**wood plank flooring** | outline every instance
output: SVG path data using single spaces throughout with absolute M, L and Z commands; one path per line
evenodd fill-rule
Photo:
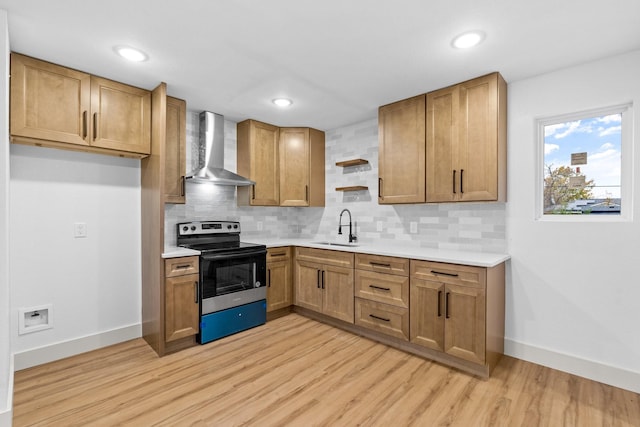
M 490 379 L 485 381 L 295 314 L 291 314 L 254 329 L 202 346 L 197 346 L 160 359 L 143 340 L 139 339 L 18 372 L 15 376 L 14 397 L 14 426 L 41 425 L 66 426 L 160 425 L 165 426 L 504 426 L 640 426 L 640 395 L 512 358 L 504 357 Z

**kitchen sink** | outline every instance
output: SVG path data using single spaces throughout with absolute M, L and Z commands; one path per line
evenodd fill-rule
M 332 242 L 324 241 L 320 241 L 318 242 L 312 242 L 313 244 L 324 245 L 334 246 L 351 247 L 355 247 L 359 246 L 358 244 L 354 243 L 344 243 Z

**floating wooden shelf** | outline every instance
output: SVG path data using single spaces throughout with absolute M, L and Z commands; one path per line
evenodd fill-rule
M 336 191 L 355 191 L 368 190 L 368 187 L 366 186 L 351 186 L 347 187 L 338 187 L 337 186 Z
M 368 161 L 364 159 L 351 159 L 353 160 L 349 160 L 338 162 L 336 162 L 336 166 L 345 167 L 347 167 L 359 165 L 368 164 Z

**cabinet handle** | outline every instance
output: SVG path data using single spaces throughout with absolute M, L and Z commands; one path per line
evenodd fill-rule
M 255 185 L 252 185 L 252 200 L 255 200 Z
M 181 196 L 185 196 L 185 176 L 181 176 Z
M 87 115 L 88 113 L 85 109 L 82 114 L 82 123 L 83 135 L 83 139 L 87 138 L 88 130 Z
M 453 175 L 452 184 L 453 194 L 456 194 L 456 187 L 455 183 L 456 179 L 456 170 L 453 170 Z
M 449 300 L 450 292 L 446 292 L 445 297 L 445 318 L 450 318 L 449 305 Z
M 379 320 L 387 322 L 390 322 L 390 319 L 385 318 L 381 317 L 371 314 L 369 314 L 369 317 Z
M 305 185 L 305 201 L 309 201 L 309 186 L 307 185 Z
M 390 291 L 391 289 L 387 287 L 383 287 L 375 285 L 369 285 L 370 288 L 382 290 L 386 291 Z
M 317 270 L 317 288 L 320 288 L 320 270 Z
M 271 287 L 271 270 L 269 269 L 267 269 L 268 274 L 267 279 L 267 287 Z
M 195 281 L 194 284 L 195 294 L 195 298 L 194 302 L 197 303 L 199 302 L 199 290 L 198 281 Z
M 322 274 L 322 289 L 325 289 L 325 272 L 323 269 Z
M 370 261 L 369 264 L 373 266 L 382 267 L 390 268 L 391 266 L 391 264 L 387 263 L 382 263 Z
M 441 317 L 442 313 L 441 312 L 441 302 L 442 292 L 440 289 L 438 292 L 437 313 L 437 317 Z
M 460 174 L 460 192 L 461 194 L 464 193 L 463 188 L 463 177 L 464 169 L 461 169 Z
M 175 266 L 175 269 L 186 269 L 190 267 L 192 265 L 188 264 L 182 264 L 184 265 L 179 265 Z
M 378 181 L 378 197 L 382 199 L 384 199 L 384 197 L 382 193 L 382 183 L 383 179 L 381 178 L 379 178 Z
M 431 270 L 431 273 L 437 275 L 442 275 L 452 277 L 457 277 L 460 276 L 456 273 L 452 273 L 440 272 L 435 270 Z
M 286 252 L 281 252 L 283 253 L 277 253 L 269 254 L 270 257 L 276 257 L 285 256 L 286 254 Z
M 93 116 L 93 141 L 96 141 L 98 132 L 98 113 L 94 113 Z

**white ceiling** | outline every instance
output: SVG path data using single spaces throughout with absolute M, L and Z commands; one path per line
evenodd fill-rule
M 151 90 L 163 80 L 170 95 L 187 100 L 189 111 L 214 110 L 234 121 L 252 118 L 281 126 L 308 126 L 326 130 L 376 117 L 378 106 L 499 70 L 509 83 L 564 67 L 640 48 L 640 1 L 636 0 L 441 0 L 226 0 L 0 0 L 0 8 L 8 12 L 11 50 Z M 487 35 L 484 43 L 472 50 L 455 50 L 449 45 L 453 36 L 470 29 L 482 29 Z M 129 63 L 114 54 L 113 46 L 125 44 L 141 48 L 151 57 L 146 63 Z M 294 105 L 285 110 L 274 107 L 270 100 L 281 95 L 293 99 Z

